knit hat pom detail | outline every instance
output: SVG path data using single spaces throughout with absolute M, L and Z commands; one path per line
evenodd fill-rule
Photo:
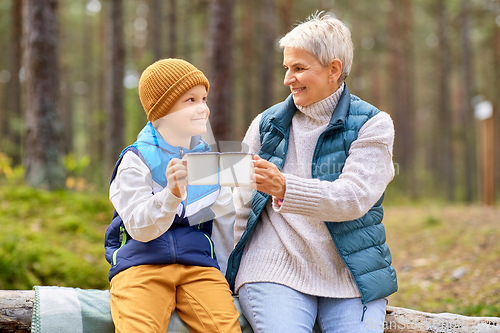
M 209 84 L 208 80 L 203 73 L 194 66 L 188 62 L 183 60 L 170 58 L 157 61 L 145 69 L 140 78 L 138 88 L 141 103 L 147 115 L 148 120 L 152 122 L 165 116 L 182 95 L 192 88 L 200 84 L 204 84 L 208 92 L 209 88 Z

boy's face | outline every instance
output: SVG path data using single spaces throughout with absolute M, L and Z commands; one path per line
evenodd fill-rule
M 189 138 L 196 135 L 200 135 L 206 133 L 206 125 L 210 112 L 207 103 L 207 94 L 206 87 L 201 84 L 192 88 L 182 95 L 177 102 L 173 105 L 168 114 L 159 120 L 158 130 L 167 142 L 174 144 L 170 141 L 176 141 Z

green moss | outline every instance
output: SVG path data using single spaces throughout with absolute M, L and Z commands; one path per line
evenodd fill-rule
M 61 191 L 48 192 L 20 185 L 16 186 L 0 185 L 0 206 L 2 210 L 2 233 L 0 233 L 0 289 L 30 289 L 35 285 L 53 285 L 74 287 L 103 289 L 108 288 L 107 274 L 109 267 L 104 258 L 104 233 L 111 219 L 113 209 L 107 197 L 102 194 Z

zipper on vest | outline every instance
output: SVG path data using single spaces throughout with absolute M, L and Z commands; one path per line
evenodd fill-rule
M 121 226 L 120 227 L 120 233 L 119 235 L 120 247 L 114 251 L 113 256 L 113 265 L 116 265 L 116 260 L 117 252 L 124 246 L 127 241 L 127 237 L 125 232 L 125 228 Z
M 210 238 L 207 234 L 203 233 L 204 235 L 207 239 L 209 243 L 211 251 L 211 257 L 213 260 L 214 256 L 214 253 L 213 244 Z
M 367 309 L 367 308 L 366 304 L 363 304 L 363 311 L 361 319 L 362 323 L 364 320 L 365 313 Z
M 348 269 L 354 281 L 357 288 L 361 295 L 361 301 L 363 305 L 363 310 L 361 320 L 362 322 L 364 319 L 365 313 L 367 309 L 366 303 L 364 301 L 364 296 L 362 293 L 357 280 L 354 275 L 353 272 L 349 266 L 346 262 L 343 255 L 340 254 L 340 251 L 338 251 L 339 248 L 332 236 L 334 243 L 334 244 L 337 249 L 341 258 L 345 265 Z
M 211 252 L 211 257 L 213 260 L 214 256 L 214 248 L 213 243 L 211 239 L 206 233 L 201 230 L 201 222 L 198 226 L 198 228 L 203 234 L 207 239 L 209 243 Z
M 174 240 L 173 232 L 171 231 L 167 231 L 167 236 L 169 243 L 170 254 L 172 263 L 175 263 L 177 258 L 176 257 L 175 245 Z

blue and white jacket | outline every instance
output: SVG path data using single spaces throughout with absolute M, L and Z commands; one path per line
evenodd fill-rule
M 210 146 L 199 137 L 192 137 L 190 149 L 172 146 L 165 141 L 149 121 L 138 136 L 137 141 L 122 152 L 117 162 L 111 178 L 110 198 L 116 210 L 113 219 L 106 232 L 105 241 L 105 257 L 110 264 L 109 281 L 118 273 L 130 267 L 148 264 L 171 264 L 175 263 L 218 268 L 225 272 L 227 257 L 233 245 L 234 206 L 230 189 L 216 185 L 198 186 L 188 185 L 186 198 L 177 198 L 167 189 L 166 168 L 172 158 L 181 158 L 185 153 L 210 151 Z

